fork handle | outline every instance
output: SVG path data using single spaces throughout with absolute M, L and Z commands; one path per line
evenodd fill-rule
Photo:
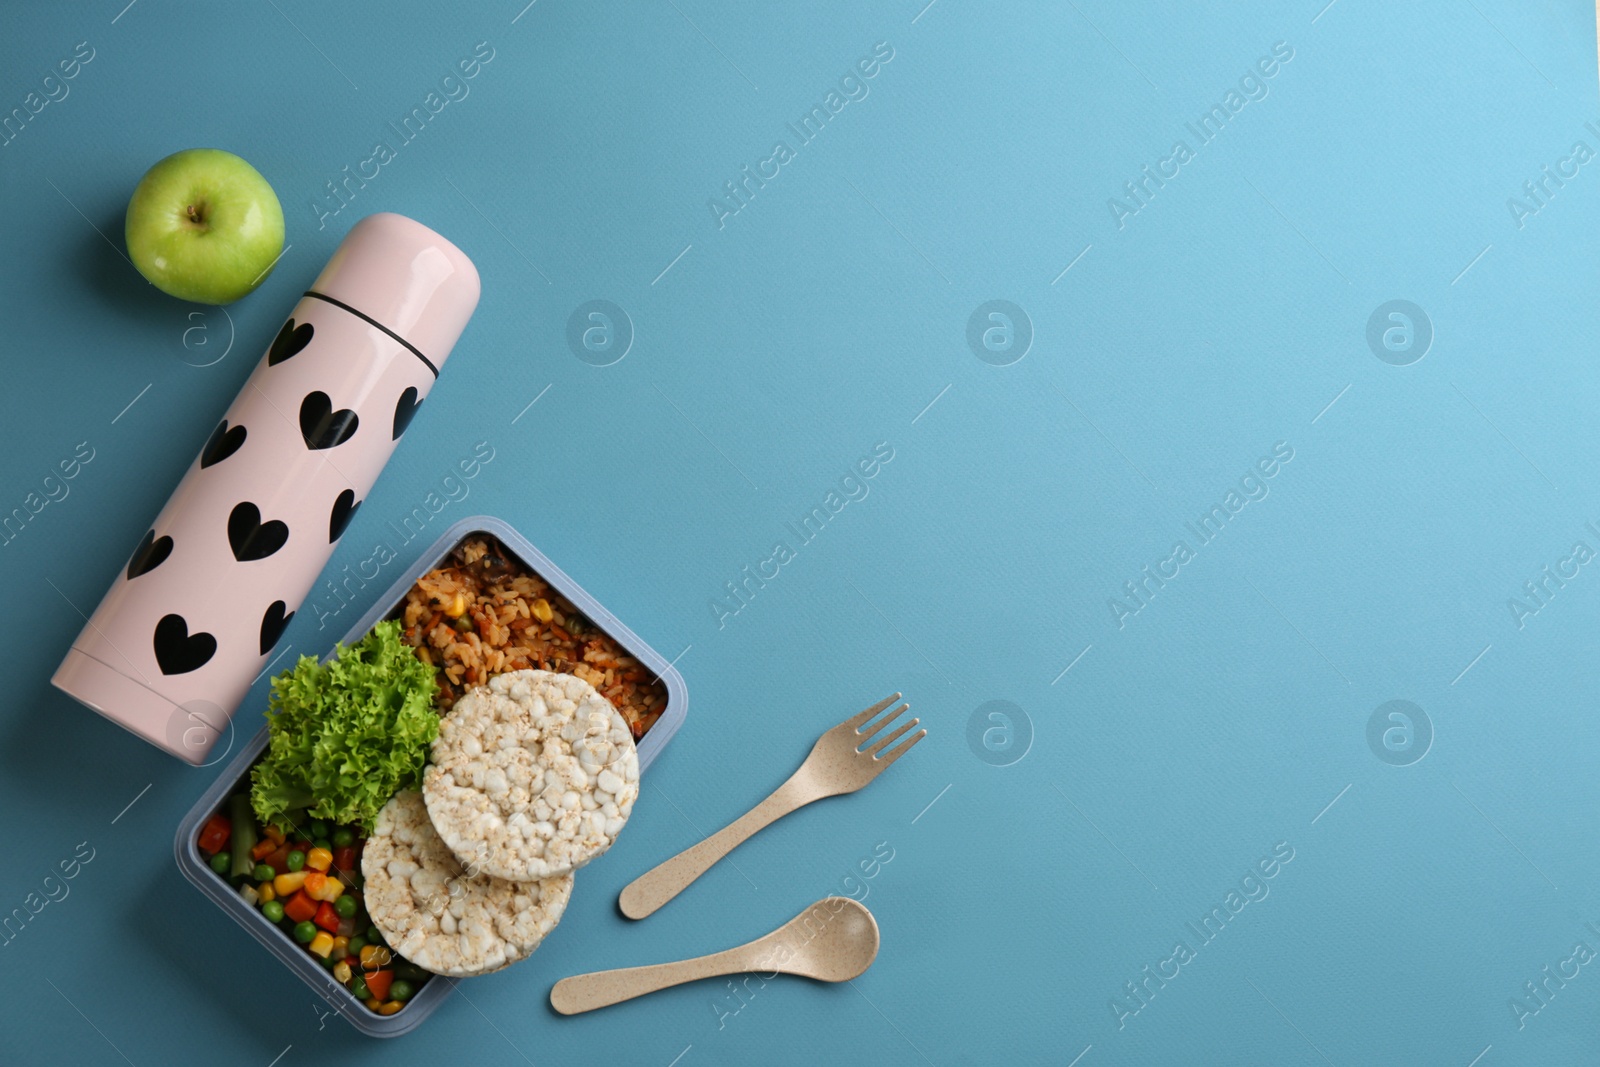
M 824 795 L 809 787 L 798 771 L 762 802 L 728 826 L 652 869 L 629 884 L 620 895 L 619 906 L 624 915 L 633 919 L 643 919 L 672 899 L 734 848 L 776 820 Z

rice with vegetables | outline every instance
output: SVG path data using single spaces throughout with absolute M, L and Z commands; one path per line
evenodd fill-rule
M 439 691 L 434 701 L 441 711 L 448 711 L 466 691 L 503 672 L 536 669 L 572 674 L 589 683 L 615 706 L 627 722 L 635 739 L 640 739 L 664 711 L 667 698 L 665 685 L 542 579 L 513 558 L 491 537 L 466 540 L 446 561 L 420 578 L 407 596 L 401 614 L 404 640 L 417 649 L 417 655 L 438 670 Z

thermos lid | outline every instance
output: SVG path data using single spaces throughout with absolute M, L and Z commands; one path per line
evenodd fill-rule
M 451 242 L 419 222 L 394 213 L 378 213 L 365 217 L 354 225 L 312 285 L 310 292 L 374 322 L 412 347 L 436 370 L 455 344 L 474 311 L 481 291 L 477 269 L 464 253 Z

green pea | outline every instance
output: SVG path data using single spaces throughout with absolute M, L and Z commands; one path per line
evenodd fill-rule
M 323 820 L 318 819 L 311 822 L 309 826 L 310 835 L 314 838 L 326 837 L 329 831 L 328 824 Z
M 396 980 L 390 986 L 390 998 L 395 1001 L 406 1001 L 415 993 L 414 987 L 409 982 L 402 980 Z
M 353 896 L 346 894 L 339 897 L 334 903 L 334 910 L 340 918 L 348 919 L 354 917 L 358 909 L 358 905 Z
M 313 842 L 313 848 L 316 848 L 331 852 L 331 845 L 325 835 L 320 837 Z
M 289 852 L 285 861 L 288 870 L 292 872 L 299 871 L 304 867 L 306 856 L 304 852 L 297 850 Z
M 331 839 L 333 845 L 340 848 L 350 847 L 354 841 L 354 832 L 348 828 L 341 827 L 333 832 Z
M 209 863 L 211 869 L 218 874 L 226 877 L 231 869 L 232 860 L 231 855 L 226 852 L 220 852 L 210 858 Z
M 339 961 L 333 959 L 331 954 L 327 957 L 318 957 L 320 964 L 326 969 L 331 970 L 336 966 Z
M 370 925 L 365 934 L 368 943 L 378 945 L 385 945 L 382 932 L 374 925 Z
M 294 939 L 302 943 L 308 943 L 313 940 L 319 929 L 310 921 L 303 921 L 296 924 L 293 931 Z
M 275 876 L 276 872 L 271 866 L 263 863 L 259 863 L 255 865 L 252 873 L 252 877 L 259 882 L 271 881 Z
M 357 956 L 361 948 L 365 947 L 367 943 L 366 939 L 358 935 L 349 938 L 347 949 L 350 956 L 353 957 Z
M 284 909 L 282 903 L 275 899 L 264 903 L 261 908 L 262 912 L 267 919 L 274 923 L 280 922 L 284 917 Z
M 351 993 L 358 999 L 364 1001 L 370 998 L 371 995 L 364 978 L 358 974 L 353 976 L 349 988 Z
M 397 959 L 395 963 L 395 971 L 397 979 L 402 979 L 419 984 L 426 981 L 430 973 L 422 968 L 403 959 Z

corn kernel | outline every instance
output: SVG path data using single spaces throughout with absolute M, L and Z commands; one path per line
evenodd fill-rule
M 458 618 L 466 612 L 468 604 L 464 593 L 458 592 L 447 607 L 445 613 L 451 618 Z
M 352 975 L 352 970 L 348 962 L 341 961 L 333 967 L 332 973 L 336 980 L 342 984 L 348 983 Z
M 370 997 L 363 1003 L 371 1010 L 375 1012 L 379 1011 L 382 1002 L 375 998 Z
M 532 613 L 540 622 L 549 623 L 553 618 L 554 612 L 547 600 L 543 598 L 537 598 L 531 606 Z
M 257 887 L 258 900 L 262 903 L 270 902 L 275 899 L 277 895 L 272 882 L 269 881 L 260 883 Z
M 307 876 L 303 886 L 305 892 L 311 899 L 332 903 L 344 894 L 345 886 L 337 877 L 331 877 L 320 871 L 311 871 Z
M 359 959 L 364 971 L 374 971 L 388 965 L 391 961 L 391 955 L 388 949 L 380 946 L 367 945 L 360 950 Z
M 332 855 L 329 850 L 321 848 L 312 848 L 306 858 L 306 867 L 318 871 L 326 872 L 332 864 Z
M 324 931 L 317 934 L 307 946 L 309 951 L 322 958 L 327 958 L 332 950 L 334 940 L 331 934 Z
M 291 872 L 283 873 L 272 880 L 272 891 L 280 896 L 292 896 L 302 885 L 306 885 L 306 872 L 302 870 L 291 870 Z
M 382 1003 L 378 1009 L 380 1015 L 388 1016 L 396 1013 L 402 1009 L 404 1005 L 403 1002 L 391 1000 L 387 1002 Z
M 301 888 L 306 879 L 308 872 L 301 870 L 277 875 L 273 880 L 273 888 L 277 896 L 282 897 L 290 896 Z
M 349 937 L 343 935 L 334 937 L 334 942 L 332 956 L 335 960 L 343 960 L 347 958 Z

